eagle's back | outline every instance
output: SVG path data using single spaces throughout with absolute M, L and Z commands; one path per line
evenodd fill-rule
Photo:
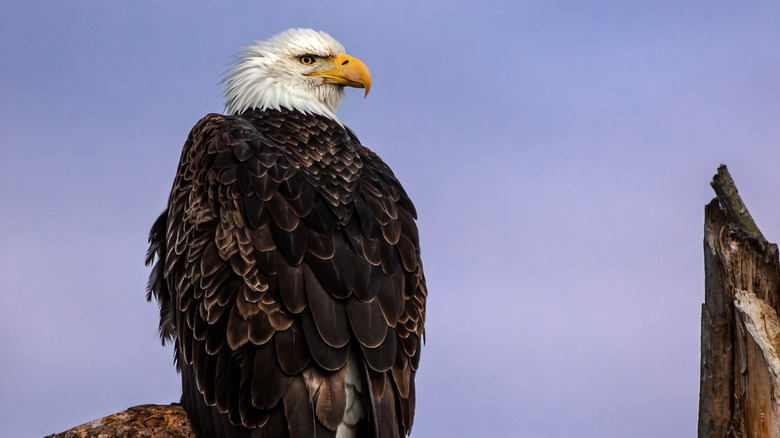
M 414 412 L 414 377 L 419 359 L 426 295 L 413 205 L 388 166 L 361 144 L 350 130 L 325 117 L 285 110 L 250 111 L 238 116 L 208 115 L 194 127 L 184 147 L 167 209 L 152 228 L 150 254 L 159 257 L 150 279 L 150 291 L 161 304 L 161 335 L 174 339 L 183 382 L 182 404 L 203 436 L 304 437 L 338 435 L 396 437 L 409 432 Z

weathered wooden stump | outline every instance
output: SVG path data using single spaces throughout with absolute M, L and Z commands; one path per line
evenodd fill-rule
M 780 306 L 780 269 L 777 246 L 766 241 L 748 212 L 740 197 L 726 167 L 721 165 L 711 184 L 718 196 L 705 208 L 704 247 L 705 271 L 705 301 L 702 307 L 701 332 L 701 365 L 698 437 L 761 437 L 780 438 L 780 322 L 777 317 Z
M 45 438 L 98 438 L 133 437 L 164 438 L 199 438 L 192 429 L 186 414 L 181 405 L 177 404 L 169 405 L 142 405 L 133 407 L 121 412 L 104 417 Z

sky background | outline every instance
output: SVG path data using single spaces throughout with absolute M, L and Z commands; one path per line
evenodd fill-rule
M 350 89 L 339 116 L 392 167 L 417 206 L 429 294 L 426 344 L 417 378 L 417 410 L 412 437 L 690 437 L 696 434 L 699 375 L 700 306 L 703 299 L 703 207 L 715 196 L 708 185 L 719 164 L 726 163 L 753 217 L 770 242 L 780 238 L 780 3 L 705 1 L 494 1 L 294 2 L 248 1 L 1 1 L 0 9 L 0 381 L 0 437 L 41 437 L 140 404 L 177 402 L 180 390 L 170 347 L 162 348 L 157 337 L 157 307 L 144 301 L 148 269 L 143 265 L 148 229 L 165 206 L 183 142 L 192 126 L 205 114 L 222 110 L 218 80 L 240 47 L 294 26 L 327 31 L 372 69 L 371 95 Z

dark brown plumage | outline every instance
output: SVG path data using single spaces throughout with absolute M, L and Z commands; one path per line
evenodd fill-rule
M 184 147 L 168 207 L 152 227 L 148 263 L 156 259 L 150 279 L 150 292 L 160 303 L 162 337 L 174 340 L 183 383 L 182 404 L 204 437 L 335 437 L 339 423 L 353 421 L 357 436 L 399 437 L 411 431 L 415 400 L 414 378 L 419 359 L 425 309 L 426 292 L 413 205 L 386 163 L 360 144 L 353 133 L 328 117 L 284 110 L 248 111 L 236 116 L 208 115 L 194 127 Z M 354 403 L 363 404 L 363 418 L 345 419 L 345 410 L 350 412 Z

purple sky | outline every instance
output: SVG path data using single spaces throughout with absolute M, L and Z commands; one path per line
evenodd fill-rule
M 307 6 L 280 1 L 188 2 L 83 2 L 3 0 L 0 4 L 0 262 L 0 436 L 43 436 L 140 404 L 178 401 L 180 384 L 172 363 L 172 350 L 158 345 L 156 306 L 144 301 L 147 270 L 143 264 L 148 229 L 165 204 L 185 136 L 202 115 L 221 110 L 217 81 L 239 47 L 295 26 L 327 31 L 370 67 L 374 84 L 367 100 L 353 89 L 339 116 L 393 168 L 417 205 L 429 293 L 427 339 L 417 380 L 418 402 L 412 437 L 692 437 L 697 427 L 700 305 L 703 299 L 702 208 L 714 196 L 708 184 L 720 163 L 727 164 L 751 213 L 770 241 L 780 241 L 780 5 L 776 2 L 643 2 L 594 1 L 583 7 L 562 1 L 454 2 L 450 1 L 320 2 Z

